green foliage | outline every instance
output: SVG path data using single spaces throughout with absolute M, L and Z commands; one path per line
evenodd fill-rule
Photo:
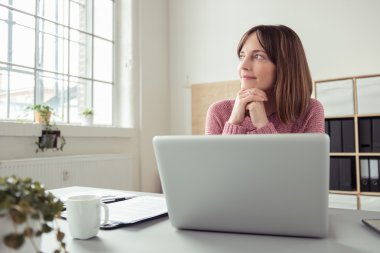
M 58 129 L 55 124 L 51 124 L 50 119 L 51 115 L 54 114 L 54 108 L 48 105 L 44 104 L 35 104 L 26 108 L 26 110 L 36 111 L 40 116 L 39 121 L 36 116 L 36 122 L 44 124 L 44 129 L 42 134 L 39 138 L 35 143 L 37 147 L 35 151 L 36 153 L 40 151 L 43 152 L 49 149 L 57 151 L 62 151 L 66 143 L 65 137 L 57 133 Z M 57 147 L 58 140 L 60 140 L 59 144 Z
M 93 109 L 91 108 L 87 108 L 82 111 L 81 115 L 86 117 L 89 116 L 93 115 L 94 113 Z
M 45 127 L 50 127 L 50 120 L 51 114 L 55 113 L 54 112 L 54 108 L 48 105 L 44 104 L 34 104 L 36 105 L 29 106 L 25 109 L 28 110 L 34 111 L 36 112 L 40 115 L 41 119 L 41 123 L 45 124 L 47 126 Z
M 10 231 L 2 239 L 6 246 L 13 249 L 18 249 L 23 245 L 26 239 L 30 240 L 34 246 L 36 252 L 41 252 L 34 243 L 33 238 L 41 236 L 44 233 L 49 233 L 54 230 L 56 232 L 56 236 L 58 243 L 58 248 L 54 252 L 66 252 L 64 240 L 64 233 L 59 230 L 59 228 L 54 228 L 54 220 L 60 216 L 60 213 L 63 208 L 63 203 L 52 194 L 52 193 L 45 191 L 44 186 L 37 182 L 32 181 L 30 178 L 23 179 L 12 176 L 10 177 L 0 177 L 0 214 L 0 218 L 8 214 L 12 221 L 16 225 L 25 224 L 26 228 L 22 231 L 17 231 L 16 226 L 13 226 L 15 231 Z M 37 221 L 39 225 L 39 227 L 35 232 L 28 222 L 29 219 Z

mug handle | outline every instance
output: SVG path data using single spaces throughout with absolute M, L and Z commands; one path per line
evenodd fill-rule
M 109 209 L 107 205 L 103 203 L 100 203 L 101 207 L 103 207 L 104 211 L 104 222 L 99 225 L 101 226 L 106 225 L 108 223 L 109 217 Z

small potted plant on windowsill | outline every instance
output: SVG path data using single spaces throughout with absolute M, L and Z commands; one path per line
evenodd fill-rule
M 27 109 L 30 110 L 34 111 L 35 121 L 37 123 L 45 124 L 49 124 L 50 122 L 51 115 L 53 114 L 54 110 L 51 106 L 43 104 L 36 104 L 32 106 L 28 106 Z
M 60 213 L 63 208 L 63 203 L 52 194 L 46 191 L 42 185 L 38 182 L 34 182 L 31 178 L 23 179 L 13 176 L 9 177 L 0 177 L 0 222 L 1 226 L 0 233 L 0 252 L 7 252 L 11 249 L 19 252 L 41 252 L 40 246 L 41 242 L 41 236 L 45 233 L 55 232 L 58 243 L 58 248 L 53 252 L 67 252 L 63 240 L 65 235 L 59 228 L 55 220 L 60 216 Z
M 85 108 L 81 113 L 80 115 L 82 120 L 82 125 L 86 126 L 90 126 L 93 125 L 93 118 L 94 112 L 92 108 Z
M 35 122 L 43 125 L 43 129 L 40 137 L 38 137 L 38 141 L 35 142 L 37 146 L 36 152 L 48 150 L 48 149 L 53 150 L 57 150 L 62 151 L 66 143 L 65 137 L 61 135 L 61 131 L 54 125 L 52 125 L 50 120 L 51 116 L 54 112 L 54 110 L 51 106 L 43 104 L 34 104 L 36 105 L 26 107 L 27 110 L 31 110 L 35 112 Z

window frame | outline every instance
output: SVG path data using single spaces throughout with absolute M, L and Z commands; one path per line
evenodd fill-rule
M 85 0 L 91 2 L 91 32 L 85 31 L 71 27 L 70 20 L 70 6 L 72 2 L 78 3 L 74 0 L 67 0 L 67 6 L 69 6 L 67 22 L 63 21 L 62 23 L 48 19 L 38 13 L 38 4 L 39 0 L 36 0 L 34 13 L 30 13 L 26 11 L 16 8 L 10 5 L 0 4 L 0 6 L 8 10 L 8 11 L 17 12 L 33 17 L 35 22 L 34 26 L 35 42 L 35 47 L 34 66 L 32 67 L 22 65 L 12 62 L 11 57 L 9 52 L 13 44 L 8 42 L 7 55 L 6 61 L 0 61 L 0 66 L 9 77 L 10 70 L 13 68 L 21 67 L 33 73 L 34 81 L 34 99 L 33 103 L 44 103 L 38 94 L 39 93 L 43 93 L 43 88 L 39 89 L 38 84 L 41 80 L 40 78 L 41 73 L 47 73 L 58 76 L 63 76 L 67 86 L 67 90 L 62 95 L 66 95 L 66 105 L 64 102 L 61 108 L 66 112 L 67 117 L 62 116 L 61 121 L 57 121 L 58 124 L 79 125 L 78 121 L 73 123 L 70 117 L 70 85 L 72 79 L 80 79 L 90 83 L 91 88 L 90 102 L 87 102 L 86 107 L 94 107 L 94 84 L 99 82 L 103 84 L 110 85 L 111 91 L 111 115 L 115 113 L 113 106 L 115 98 L 114 96 L 115 84 L 115 34 L 112 32 L 112 38 L 110 39 L 99 36 L 95 34 L 94 21 L 94 0 Z M 54 25 L 59 26 L 64 30 L 66 29 L 68 34 L 67 41 L 69 49 L 70 47 L 70 31 L 76 31 L 91 37 L 91 77 L 87 77 L 72 75 L 70 72 L 70 48 L 67 53 L 67 72 L 52 71 L 39 67 L 39 56 L 41 52 L 39 49 L 39 33 L 47 34 L 41 29 L 39 23 L 49 22 Z M 101 80 L 95 79 L 93 74 L 94 62 L 94 40 L 95 38 L 103 40 L 111 43 L 112 50 L 111 63 L 112 61 L 111 74 L 112 78 L 111 81 Z M 10 93 L 11 92 L 9 79 L 7 79 L 7 83 L 6 116 L 0 119 L 1 122 L 11 122 L 16 120 L 10 117 L 11 104 Z M 110 2 L 112 5 L 112 31 L 115 28 L 115 0 L 104 0 Z M 13 25 L 8 23 L 8 41 L 12 41 L 12 28 L 9 28 Z M 113 115 L 110 118 L 110 124 L 104 124 L 107 126 L 113 126 Z M 57 59 L 59 49 L 56 48 L 54 57 Z M 59 34 L 55 33 L 54 38 L 59 39 Z M 32 121 L 24 118 L 22 120 L 26 122 L 30 122 Z

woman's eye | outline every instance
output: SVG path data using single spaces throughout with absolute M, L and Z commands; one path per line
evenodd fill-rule
M 255 54 L 254 57 L 255 59 L 260 60 L 264 60 L 265 59 L 264 56 L 263 56 L 259 54 Z
M 239 57 L 240 61 L 242 59 L 244 59 L 244 55 L 240 54 Z

